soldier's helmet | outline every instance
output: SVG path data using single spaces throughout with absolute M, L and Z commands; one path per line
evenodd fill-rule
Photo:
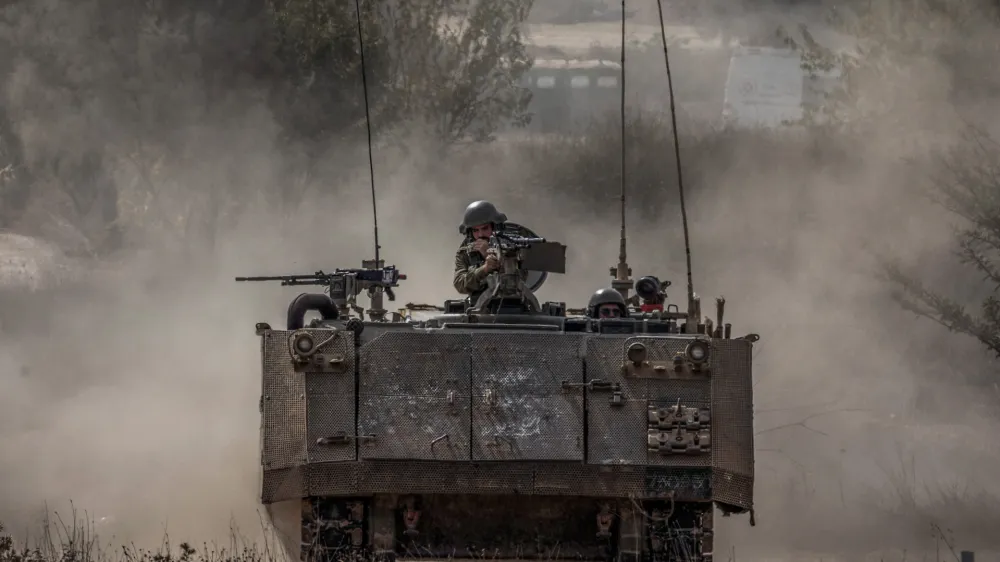
M 496 224 L 507 222 L 507 216 L 503 213 L 499 212 L 493 204 L 487 201 L 476 201 L 469 205 L 466 210 L 464 216 L 463 221 L 459 228 L 460 233 L 465 234 L 469 230 L 476 226 L 489 223 Z
M 624 298 L 618 291 L 612 288 L 603 288 L 596 291 L 591 297 L 587 309 L 587 316 L 591 318 L 599 318 L 599 308 L 603 305 L 611 304 L 615 305 L 620 309 L 622 317 L 628 317 L 628 309 Z

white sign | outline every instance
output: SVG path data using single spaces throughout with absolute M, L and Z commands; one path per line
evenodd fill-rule
M 803 84 L 804 72 L 801 67 L 801 58 L 798 52 L 790 49 L 740 47 L 731 58 L 726 82 L 723 115 L 724 120 L 738 125 L 776 127 L 787 121 L 796 121 L 803 116 Z

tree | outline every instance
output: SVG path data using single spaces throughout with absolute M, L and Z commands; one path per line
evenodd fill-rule
M 529 91 L 518 83 L 530 63 L 520 29 L 534 0 L 494 0 L 467 5 L 469 0 L 426 0 L 419 2 L 372 0 L 361 2 L 366 69 L 373 125 L 383 131 L 405 122 L 430 124 L 436 137 L 447 145 L 469 136 L 484 141 L 505 122 L 525 123 Z M 313 103 L 305 109 L 297 108 L 296 127 L 306 131 L 337 130 L 351 124 L 360 129 L 364 124 L 362 89 L 354 2 L 331 2 L 327 0 L 268 0 L 274 16 L 277 52 L 287 67 L 292 69 L 293 79 L 285 95 L 308 96 Z M 328 111 L 328 107 L 339 107 L 341 111 Z
M 101 0 L 52 9 L 29 2 L 11 2 L 0 16 L 0 43 L 3 53 L 0 57 L 0 73 L 5 79 L 3 106 L 0 110 L 0 136 L 13 160 L 5 187 L 4 200 L 13 207 L 5 218 L 9 224 L 16 225 L 20 214 L 41 186 L 49 187 L 45 196 L 63 204 L 72 216 L 69 221 L 62 220 L 63 225 L 70 224 L 75 238 L 84 241 L 80 249 L 93 252 L 115 247 L 118 242 L 117 221 L 117 188 L 110 179 L 103 164 L 105 157 L 104 126 L 93 118 L 96 98 L 107 93 L 108 68 L 93 59 L 116 63 L 115 45 L 98 46 L 98 41 L 85 41 L 68 48 L 79 28 L 73 25 L 78 18 L 85 19 L 104 8 Z M 102 225 L 88 236 L 80 233 L 80 221 L 96 221 Z M 115 23 L 103 22 L 93 30 L 100 35 Z
M 22 164 L 23 159 L 21 153 L 18 137 L 12 129 L 3 107 L 0 105 L 0 228 L 5 228 L 16 219 L 17 215 L 24 209 L 29 191 L 28 184 Z
M 1000 144 L 982 131 L 972 129 L 964 141 L 939 158 L 945 173 L 936 179 L 934 192 L 939 195 L 941 205 L 965 223 L 957 232 L 957 253 L 962 263 L 979 275 L 987 290 L 977 313 L 970 313 L 963 303 L 971 299 L 945 296 L 929 288 L 922 282 L 906 272 L 898 260 L 889 259 L 884 262 L 886 278 L 896 288 L 895 299 L 906 309 L 940 324 L 951 331 L 974 337 L 996 356 L 1000 358 L 1000 301 L 995 294 L 1000 288 L 1000 163 Z
M 936 0 L 856 0 L 839 4 L 827 11 L 826 20 L 831 29 L 850 39 L 851 44 L 837 48 L 821 44 L 807 25 L 801 23 L 795 31 L 778 27 L 775 34 L 778 40 L 801 52 L 803 69 L 822 102 L 805 113 L 802 124 L 856 133 L 876 127 L 885 132 L 892 126 L 900 130 L 912 127 L 915 116 L 925 116 L 924 124 L 931 122 L 937 115 L 922 115 L 944 106 L 941 102 L 954 101 L 955 94 L 998 90 L 1000 79 L 983 75 L 980 69 L 990 66 L 1000 52 L 1000 45 L 995 40 L 994 26 L 1000 21 L 1000 9 L 995 1 L 947 2 Z M 824 76 L 831 72 L 838 77 L 834 86 Z M 901 88 L 902 84 L 921 86 Z
M 803 121 L 808 125 L 850 135 L 863 135 L 873 130 L 902 142 L 917 133 L 928 141 L 930 157 L 908 164 L 932 175 L 930 195 L 963 224 L 956 233 L 957 256 L 964 265 L 984 282 L 986 291 L 977 313 L 968 311 L 972 290 L 956 296 L 947 296 L 928 287 L 928 283 L 907 271 L 899 259 L 885 258 L 882 262 L 884 276 L 900 306 L 949 329 L 975 338 L 1000 358 L 1000 300 L 993 295 L 1000 287 L 1000 165 L 1000 144 L 981 130 L 966 130 L 962 143 L 944 145 L 959 128 L 961 106 L 992 97 L 1000 90 L 1000 78 L 981 71 L 992 66 L 1000 50 L 1000 44 L 995 39 L 995 27 L 1000 20 L 1000 6 L 993 0 L 973 2 L 947 2 L 936 0 L 867 0 L 845 3 L 841 12 L 830 12 L 833 26 L 853 39 L 852 49 L 842 52 L 820 45 L 804 25 L 799 28 L 801 39 L 794 39 L 783 29 L 776 34 L 802 53 L 803 67 L 812 78 L 838 67 L 843 79 Z
M 5 214 L 28 200 L 48 200 L 75 217 L 65 217 L 84 238 L 106 239 L 112 226 L 124 224 L 162 227 L 184 237 L 195 221 L 215 225 L 219 214 L 231 216 L 266 183 L 247 170 L 256 150 L 284 152 L 286 168 L 277 175 L 308 177 L 342 147 L 355 145 L 366 131 L 355 2 L 339 0 L 222 0 L 207 3 L 190 0 L 56 0 L 48 3 L 14 0 L 0 14 L 0 73 L 4 78 L 0 112 L 0 171 Z M 523 122 L 529 94 L 518 82 L 529 64 L 520 30 L 533 0 L 493 0 L 468 6 L 468 0 L 360 0 L 365 62 L 374 132 L 384 138 L 404 124 L 427 124 L 443 146 L 470 137 L 483 141 L 505 121 Z M 270 146 L 234 147 L 227 133 L 241 142 L 278 140 Z M 283 197 L 302 190 L 283 182 L 273 190 Z M 105 223 L 89 230 L 80 225 L 95 218 Z M 458 5 L 467 5 L 464 19 L 453 14 Z M 263 126 L 278 128 L 276 134 L 261 132 Z
M 364 126 L 365 111 L 361 75 L 361 63 L 354 1 L 331 2 L 324 0 L 267 0 L 267 7 L 271 21 L 272 74 L 279 79 L 270 94 L 270 105 L 282 121 L 288 135 L 297 139 L 324 144 L 349 129 L 359 129 Z M 386 94 L 386 79 L 388 66 L 385 37 L 380 28 L 375 4 L 363 1 L 361 18 L 370 99 L 377 109 L 382 105 Z

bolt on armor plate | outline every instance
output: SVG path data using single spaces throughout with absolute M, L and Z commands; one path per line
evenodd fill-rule
M 471 503 L 492 506 L 508 497 L 535 498 L 551 506 L 556 498 L 591 498 L 592 503 L 580 517 L 588 522 L 589 541 L 609 540 L 607 534 L 646 557 L 672 559 L 672 550 L 701 548 L 702 559 L 710 559 L 711 536 L 702 525 L 713 501 L 743 511 L 753 506 L 752 342 L 676 334 L 605 333 L 495 329 L 385 327 L 372 323 L 359 335 L 316 328 L 261 331 L 263 375 L 261 408 L 264 470 L 261 493 L 263 503 L 294 499 L 307 502 L 338 500 L 337 516 L 347 523 L 337 548 L 381 548 L 384 554 L 408 541 L 428 540 L 426 522 L 442 516 L 445 498 L 481 498 Z M 648 518 L 653 511 L 683 513 L 673 527 L 656 526 Z M 362 525 L 376 525 L 361 533 L 347 515 L 358 501 L 368 514 Z M 406 520 L 401 505 L 374 507 L 390 498 L 407 498 L 417 501 Z M 622 368 L 637 361 L 654 367 L 642 372 Z M 655 369 L 658 364 L 671 365 L 668 373 Z M 682 357 L 681 377 L 673 368 Z M 639 527 L 623 534 L 623 524 Z M 693 342 L 707 347 L 692 352 Z M 618 550 L 627 559 L 629 548 Z
M 346 372 L 300 370 L 288 350 L 292 332 L 274 330 L 263 332 L 263 463 L 269 490 L 313 489 L 331 469 L 324 462 L 436 461 L 453 476 L 443 475 L 442 491 L 460 489 L 461 463 L 515 461 L 526 463 L 577 461 L 594 466 L 665 466 L 712 469 L 712 493 L 737 506 L 749 508 L 753 475 L 750 341 L 712 339 L 709 351 L 711 374 L 695 379 L 635 378 L 621 372 L 630 347 L 640 342 L 649 361 L 682 354 L 691 342 L 691 337 L 506 332 L 496 333 L 405 329 L 370 333 L 356 348 L 352 337 L 329 338 L 331 331 L 307 330 L 325 356 L 343 355 Z M 583 481 L 567 473 L 565 485 L 548 478 L 539 481 L 558 494 L 575 489 L 586 493 Z M 354 475 L 352 483 L 375 468 L 340 467 Z M 595 474 L 585 486 L 598 485 Z M 533 493 L 533 485 L 526 485 L 523 493 Z

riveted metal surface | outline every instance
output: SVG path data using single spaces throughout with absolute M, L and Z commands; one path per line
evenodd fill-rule
M 304 482 L 306 491 L 302 495 L 323 496 L 344 496 L 374 494 L 448 494 L 581 496 L 615 498 L 657 499 L 673 497 L 676 501 L 705 501 L 711 498 L 711 471 L 707 469 L 692 469 L 665 467 L 604 466 L 557 462 L 512 463 L 508 462 L 458 463 L 439 461 L 372 460 L 353 463 L 317 463 L 298 469 L 265 472 L 265 502 L 299 497 L 292 495 Z
M 271 503 L 301 498 L 306 495 L 306 487 L 302 467 L 295 467 L 271 470 L 265 470 L 263 474 L 261 498 L 262 503 Z
M 412 559 L 450 561 L 458 559 L 497 560 L 594 560 L 608 560 L 606 541 L 597 535 L 596 517 L 599 508 L 589 498 L 561 497 L 499 496 L 484 501 L 479 497 L 467 495 L 422 496 L 421 509 L 426 515 L 417 524 L 418 535 L 401 550 L 408 551 Z
M 645 464 L 646 456 L 647 383 L 645 379 L 625 379 L 621 372 L 621 364 L 625 357 L 623 344 L 627 337 L 617 336 L 595 336 L 588 339 L 586 345 L 586 382 L 600 380 L 620 385 L 620 402 L 612 403 L 613 393 L 588 391 L 586 395 L 588 414 L 588 462 L 596 464 Z
M 699 468 L 695 469 L 658 466 L 645 467 L 645 489 L 638 497 L 653 499 L 663 499 L 673 497 L 675 501 L 706 501 L 711 499 L 713 491 L 711 484 L 712 471 L 708 468 Z
M 753 508 L 753 497 L 754 479 L 753 475 L 737 474 L 727 470 L 714 469 L 712 475 L 713 500 L 722 503 L 748 510 Z
M 531 494 L 535 467 L 525 464 L 467 463 L 459 464 L 449 464 L 432 462 L 370 461 L 363 464 L 359 469 L 359 493 L 459 493 L 482 494 Z
M 344 358 L 345 372 L 305 372 L 307 421 L 308 459 L 309 463 L 353 460 L 357 458 L 355 443 L 355 361 L 353 332 L 310 331 L 318 345 L 317 352 L 329 356 L 338 355 Z
M 362 434 L 375 435 L 374 439 L 361 445 L 360 454 L 363 459 L 470 460 L 470 367 L 469 336 L 465 334 L 413 332 L 385 332 L 360 348 L 359 429 Z
M 752 361 L 752 343 L 744 340 L 731 340 L 713 339 L 712 352 L 717 364 L 712 380 L 712 400 L 714 435 L 712 463 L 714 469 L 713 480 L 714 500 L 747 509 L 753 508 L 754 452 Z
M 472 459 L 480 460 L 584 460 L 583 430 L 584 424 L 582 379 L 583 367 L 581 354 L 583 334 L 519 333 L 471 333 L 472 405 Z M 571 385 L 564 388 L 563 381 Z
M 261 403 L 262 425 L 262 464 L 265 469 L 276 469 L 293 467 L 306 462 L 306 405 L 304 376 L 295 372 L 288 349 L 288 331 L 269 331 L 262 334 L 262 398 Z
M 712 339 L 710 378 L 635 378 L 622 374 L 628 344 L 642 341 L 649 360 L 669 360 L 689 343 L 691 337 L 477 331 L 391 331 L 368 333 L 356 359 L 353 337 L 341 337 L 322 345 L 321 352 L 346 358 L 344 372 L 296 372 L 289 352 L 288 331 L 268 331 L 262 337 L 262 501 L 269 503 L 308 495 L 409 494 L 443 493 L 569 495 L 615 498 L 669 498 L 684 502 L 713 500 L 746 509 L 752 508 L 754 467 L 751 343 L 740 340 Z M 707 409 L 712 422 L 710 454 L 664 456 L 647 450 L 648 407 L 672 407 L 679 402 L 686 407 Z M 312 330 L 318 343 L 329 338 L 331 331 Z M 323 438 L 335 438 L 325 446 L 316 443 Z M 375 439 L 356 441 L 357 436 L 373 435 Z M 596 379 L 608 384 L 585 386 Z M 355 401 L 360 405 L 355 428 Z M 584 399 L 589 417 L 584 425 Z
M 711 497 L 711 472 L 709 468 L 693 469 L 665 467 L 609 466 L 550 463 L 536 467 L 533 493 L 541 495 L 579 495 L 614 498 L 630 497 L 640 499 L 655 499 L 673 497 L 677 501 L 708 501 Z
M 358 482 L 359 462 L 328 462 L 311 464 L 303 468 L 308 495 L 315 496 L 333 496 L 356 495 L 358 488 Z
M 307 394 L 308 428 L 308 462 L 350 461 L 357 459 L 356 434 L 354 420 L 355 403 L 352 392 L 345 396 L 329 394 Z
M 616 404 L 609 399 L 609 393 L 588 390 L 587 401 L 589 419 L 588 434 L 589 451 L 588 462 L 599 464 L 642 464 L 672 466 L 709 467 L 711 462 L 711 455 L 662 455 L 647 450 L 647 412 L 650 405 L 666 408 L 675 405 L 680 401 L 682 405 L 707 408 L 711 407 L 711 384 L 709 379 L 634 378 L 623 375 L 622 370 L 628 346 L 637 342 L 645 344 L 649 361 L 669 361 L 691 341 L 690 337 L 667 336 L 636 337 L 624 336 L 594 336 L 587 341 L 587 380 L 607 380 L 621 385 L 621 402 Z
M 640 497 L 644 495 L 645 485 L 645 471 L 643 467 L 620 466 L 609 467 L 579 464 L 550 464 L 537 466 L 533 489 L 534 493 L 545 495 L 584 495 L 598 497 Z
M 711 409 L 711 380 L 708 376 L 698 379 L 647 379 L 647 391 L 648 405 L 658 408 L 667 408 L 678 405 L 689 407 Z M 644 337 L 628 338 L 623 345 L 623 350 L 634 342 L 640 342 L 646 346 L 649 360 L 664 361 L 671 360 L 677 353 L 683 353 L 692 338 L 670 336 L 662 337 Z M 646 462 L 650 465 L 705 467 L 711 466 L 712 454 L 690 455 L 663 455 L 647 450 Z M 714 357 L 710 355 L 707 368 L 712 369 L 715 363 Z

